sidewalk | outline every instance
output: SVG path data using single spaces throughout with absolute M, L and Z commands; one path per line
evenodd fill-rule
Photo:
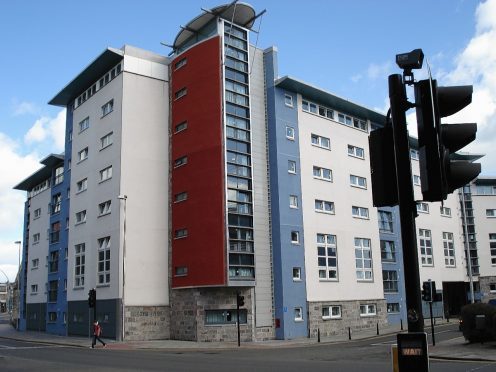
M 496 342 L 481 344 L 468 344 L 460 332 L 460 337 L 445 341 L 437 342 L 435 346 L 429 345 L 429 356 L 434 359 L 489 361 L 496 362 Z M 237 342 L 202 342 L 170 340 L 135 341 L 122 341 L 108 340 L 104 338 L 108 349 L 126 350 L 131 349 L 181 349 L 185 350 L 232 349 L 238 349 Z M 87 337 L 69 337 L 53 335 L 42 332 L 27 331 L 19 332 L 7 324 L 0 324 L 0 338 L 67 346 L 88 348 L 91 344 L 91 339 Z M 250 349 L 279 348 L 286 347 L 306 347 L 318 344 L 316 338 L 300 338 L 292 340 L 273 340 L 257 342 L 241 342 L 241 348 Z M 321 338 L 321 344 L 343 343 L 366 339 L 370 339 L 372 344 L 377 336 L 376 329 L 359 332 L 351 333 L 352 340 L 350 341 L 347 334 Z M 401 332 L 399 326 L 388 326 L 380 329 L 380 336 Z M 448 324 L 438 322 L 436 332 L 442 331 L 442 326 Z

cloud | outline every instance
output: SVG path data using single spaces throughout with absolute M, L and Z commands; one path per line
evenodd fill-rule
M 59 112 L 55 118 L 46 117 L 42 117 L 36 120 L 32 127 L 28 131 L 24 137 L 25 143 L 29 145 L 43 142 L 49 139 L 53 141 L 53 152 L 61 152 L 64 150 L 65 136 L 65 132 L 66 110 L 64 109 Z
M 363 77 L 363 75 L 361 74 L 357 74 L 355 75 L 350 78 L 353 83 L 356 83 L 360 81 Z
M 19 116 L 27 114 L 35 114 L 39 113 L 40 109 L 39 108 L 36 104 L 23 101 L 25 102 L 14 102 L 13 105 L 14 105 L 13 110 L 13 116 Z
M 384 77 L 389 75 L 392 69 L 392 65 L 389 61 L 382 64 L 376 64 L 374 63 L 370 64 L 367 70 L 367 76 L 370 80 L 383 79 Z

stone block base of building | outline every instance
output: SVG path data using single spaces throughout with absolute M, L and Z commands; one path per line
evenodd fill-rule
M 361 300 L 330 302 L 308 302 L 309 318 L 309 332 L 311 338 L 316 338 L 320 329 L 321 338 L 336 335 L 348 334 L 350 328 L 352 334 L 376 328 L 379 324 L 379 329 L 387 324 L 387 308 L 385 299 L 371 299 L 369 300 Z M 341 317 L 323 317 L 322 308 L 328 306 L 340 306 L 341 313 Z M 375 315 L 361 315 L 360 308 L 361 305 L 375 305 L 376 311 Z
M 170 339 L 170 306 L 126 306 L 125 311 L 125 340 L 145 340 Z
M 480 286 L 480 290 L 482 297 L 482 302 L 487 302 L 492 299 L 496 299 L 496 276 L 486 276 L 482 277 L 482 275 L 479 279 Z

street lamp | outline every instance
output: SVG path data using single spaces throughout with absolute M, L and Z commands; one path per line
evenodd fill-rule
M 124 202 L 123 213 L 123 232 L 122 265 L 122 285 L 121 318 L 122 325 L 121 328 L 121 333 L 122 331 L 121 339 L 124 340 L 125 334 L 125 268 L 126 246 L 126 217 L 127 199 L 127 195 L 119 195 L 118 198 L 119 200 Z
M 19 330 L 20 316 L 20 295 L 21 291 L 20 290 L 21 270 L 21 244 L 22 244 L 20 240 L 18 240 L 13 243 L 18 245 L 18 262 L 17 283 L 17 320 L 16 325 L 17 330 Z

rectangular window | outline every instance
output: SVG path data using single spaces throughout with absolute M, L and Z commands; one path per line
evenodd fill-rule
M 36 219 L 40 217 L 41 215 L 41 208 L 37 208 L 34 212 L 34 219 Z
M 341 317 L 341 306 L 337 305 L 333 305 L 329 306 L 323 306 L 322 309 L 322 319 L 340 319 Z
M 50 232 L 49 237 L 50 244 L 57 243 L 59 242 L 60 238 L 60 230 L 61 226 L 60 221 L 58 221 L 56 222 L 51 224 Z
M 188 272 L 188 268 L 184 266 L 177 266 L 179 267 L 175 267 L 175 276 L 187 276 Z
M 387 313 L 389 314 L 394 313 L 398 313 L 400 312 L 400 308 L 399 303 L 387 303 Z
M 429 213 L 429 204 L 425 202 L 416 202 L 417 212 L 422 213 Z
M 384 293 L 397 293 L 398 291 L 398 276 L 397 271 L 393 270 L 384 270 L 382 271 L 383 277 L 383 285 Z
M 101 145 L 100 149 L 103 149 L 109 146 L 113 143 L 113 132 L 111 132 L 106 135 L 100 138 L 100 145 Z
M 420 176 L 417 175 L 413 175 L 413 184 L 417 186 L 420 186 L 421 185 L 421 181 Z
M 174 196 L 174 202 L 179 202 L 187 200 L 188 196 L 188 193 L 186 192 L 182 192 L 177 194 Z
M 205 324 L 209 325 L 236 324 L 237 320 L 237 309 L 226 309 L 224 310 L 205 310 Z M 239 318 L 239 324 L 247 324 L 247 309 L 240 309 Z
M 420 250 L 421 254 L 421 262 L 423 266 L 433 266 L 433 253 L 432 249 L 431 230 L 419 229 Z
M 492 217 L 496 217 L 496 209 L 486 209 L 486 216 L 492 218 Z
M 175 70 L 177 70 L 187 64 L 187 58 L 183 58 L 181 59 L 177 62 L 176 62 L 174 66 L 175 68 Z
M 491 257 L 491 264 L 494 266 L 496 266 L 496 233 L 490 233 L 489 236 L 490 253 Z
M 77 212 L 76 215 L 76 224 L 85 223 L 86 221 L 86 210 L 82 210 L 84 211 Z
M 100 174 L 100 182 L 106 181 L 112 177 L 112 166 L 110 166 L 103 169 L 99 172 Z
M 379 228 L 380 232 L 384 232 L 391 233 L 393 232 L 393 221 L 392 212 L 383 211 L 379 210 L 378 213 L 379 224 Z
M 352 206 L 352 216 L 357 218 L 368 219 L 369 217 L 369 212 L 368 208 L 360 207 L 356 206 Z
M 82 150 L 78 152 L 78 162 L 81 162 L 87 159 L 88 157 L 88 147 L 87 147 Z
M 87 188 L 88 181 L 87 178 L 85 178 L 77 182 L 77 193 L 81 192 L 86 190 Z
M 31 287 L 31 294 L 37 294 L 38 290 L 38 285 L 36 284 L 32 284 Z
M 496 283 L 490 283 L 489 287 L 490 289 L 490 293 L 496 293 Z
M 440 206 L 440 212 L 441 216 L 450 217 L 451 217 L 451 208 Z
M 285 105 L 291 107 L 293 107 L 293 97 L 291 95 L 287 94 L 285 94 Z
M 348 145 L 348 155 L 354 157 L 361 158 L 359 159 L 364 159 L 364 149 L 362 148 L 351 145 Z
M 380 242 L 381 248 L 381 260 L 384 262 L 396 262 L 396 254 L 394 241 L 381 240 Z
M 75 249 L 74 278 L 74 288 L 84 287 L 85 267 L 85 243 L 75 245 Z
M 330 150 L 330 140 L 329 138 L 320 136 L 315 134 L 311 134 L 311 141 L 312 145 L 326 149 Z
M 102 117 L 105 116 L 113 111 L 114 103 L 113 99 L 111 100 L 102 106 Z
M 354 241 L 355 254 L 356 270 L 356 276 L 358 280 L 363 280 L 370 281 L 373 279 L 372 256 L 370 244 L 370 239 L 362 238 L 355 238 Z
M 61 208 L 61 204 L 62 198 L 61 193 L 58 193 L 52 196 L 51 209 L 51 213 L 52 215 L 60 212 Z
M 33 235 L 33 244 L 35 244 L 39 243 L 40 239 L 40 233 L 36 233 L 34 234 Z
M 412 160 L 419 160 L 419 154 L 418 150 L 414 149 L 410 149 L 410 156 Z
M 294 317 L 295 321 L 303 321 L 303 311 L 301 307 L 296 307 L 294 310 Z
M 351 186 L 365 189 L 367 188 L 367 185 L 366 178 L 354 175 L 350 175 L 350 184 Z
M 317 212 L 330 214 L 334 214 L 335 212 L 334 206 L 334 202 L 327 201 L 315 199 L 315 211 Z
M 364 317 L 367 316 L 375 316 L 376 314 L 376 305 L 374 304 L 363 304 L 365 305 L 360 305 L 360 316 Z
M 338 280 L 337 252 L 336 236 L 329 234 L 317 234 L 317 253 L 319 276 L 319 280 Z
M 344 114 L 340 113 L 338 115 L 338 122 L 339 122 L 346 125 L 351 126 L 352 124 L 352 118 Z
M 178 168 L 179 167 L 187 164 L 188 160 L 187 156 L 182 156 L 184 157 L 177 158 L 174 162 L 174 168 Z
M 109 200 L 99 204 L 99 216 L 101 216 L 112 213 L 111 212 L 111 200 Z
M 289 204 L 290 208 L 298 208 L 298 196 L 294 195 L 290 195 L 289 198 Z
M 53 273 L 58 271 L 59 252 L 57 251 L 52 251 L 51 253 L 50 251 L 49 266 L 49 273 Z
M 183 87 L 185 88 L 182 88 L 175 92 L 175 100 L 176 100 L 186 95 L 187 93 L 187 88 Z
M 57 300 L 58 284 L 58 280 L 54 280 L 49 282 L 48 293 L 48 302 L 56 302 Z
M 367 125 L 366 121 L 358 119 L 354 118 L 356 119 L 353 119 L 353 127 L 360 130 L 365 131 L 367 131 Z
M 187 123 L 188 122 L 184 121 L 180 123 L 175 126 L 175 133 L 178 133 L 183 131 L 187 129 Z
M 97 271 L 98 283 L 100 285 L 106 285 L 110 283 L 110 256 L 111 238 L 112 237 L 108 236 L 103 238 L 98 239 L 98 273 Z
M 32 269 L 37 269 L 39 266 L 39 259 L 37 258 L 35 259 L 33 259 L 32 262 Z
M 286 138 L 290 140 L 294 140 L 295 138 L 295 129 L 292 127 L 286 126 Z
M 296 174 L 296 161 L 290 160 L 288 160 L 288 173 L 295 174 Z
M 314 178 L 332 182 L 332 170 L 326 168 L 315 166 L 313 166 L 313 176 Z
M 297 231 L 291 231 L 291 242 L 294 244 L 299 244 L 299 232 Z
M 293 277 L 293 281 L 301 281 L 301 268 L 297 267 L 293 267 L 292 273 Z
M 175 229 L 174 237 L 175 239 L 184 238 L 188 236 L 188 230 L 186 229 L 177 229 L 176 231 Z
M 87 117 L 80 122 L 79 123 L 79 132 L 81 132 L 89 128 L 89 117 Z
M 448 232 L 444 232 L 442 233 L 443 239 L 443 245 L 445 262 L 445 266 L 448 267 L 456 267 L 454 241 L 453 237 L 453 233 Z
M 64 168 L 65 167 L 61 166 L 55 169 L 54 185 L 57 185 L 63 182 L 64 178 Z M 70 160 L 69 158 L 68 164 L 70 170 Z

